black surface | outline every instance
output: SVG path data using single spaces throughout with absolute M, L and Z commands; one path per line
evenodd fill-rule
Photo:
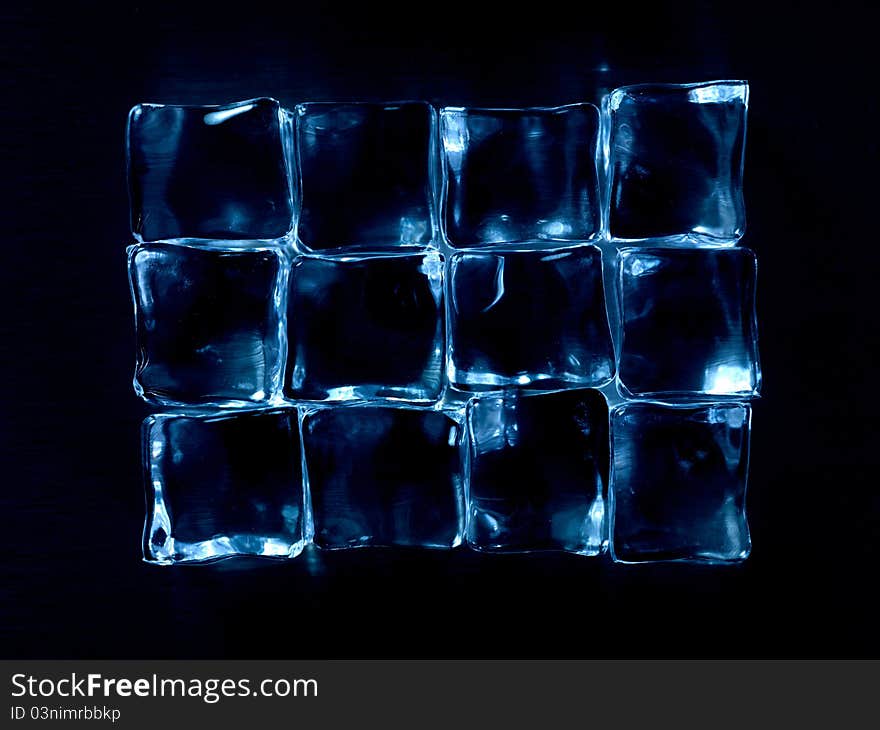
M 288 3 L 286 12 L 256 3 L 232 10 L 216 4 L 188 11 L 152 3 L 106 11 L 95 4 L 3 10 L 2 145 L 3 174 L 2 345 L 3 388 L 0 592 L 0 653 L 12 657 L 229 657 L 877 655 L 880 651 L 875 600 L 880 513 L 874 421 L 876 246 L 872 234 L 877 157 L 876 95 L 870 82 L 873 23 L 862 10 L 815 11 L 763 4 L 753 11 L 735 4 L 652 10 L 581 3 L 518 15 L 510 4 L 476 18 L 477 6 L 413 6 L 404 18 L 366 3 L 359 9 Z M 146 412 L 130 391 L 135 341 L 125 273 L 125 244 L 129 241 L 123 141 L 127 110 L 136 102 L 221 102 L 272 94 L 288 105 L 302 100 L 427 98 L 446 104 L 547 105 L 586 100 L 618 82 L 698 80 L 733 76 L 752 81 L 745 182 L 748 229 L 745 241 L 759 257 L 758 302 L 765 389 L 755 412 L 749 512 L 754 555 L 741 568 L 627 567 L 562 555 L 501 557 L 455 552 L 353 551 L 275 565 L 228 563 L 205 569 L 160 569 L 138 562 L 144 505 L 138 463 L 138 426 Z

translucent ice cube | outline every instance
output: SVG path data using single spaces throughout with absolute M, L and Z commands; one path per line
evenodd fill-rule
M 749 405 L 733 403 L 687 406 L 672 406 L 649 403 L 628 403 L 612 411 L 612 476 L 610 494 L 611 520 L 611 553 L 614 560 L 620 562 L 643 562 L 667 560 L 713 562 L 739 561 L 748 557 L 751 546 L 745 510 L 751 412 Z
M 135 305 L 138 355 L 134 384 L 136 392 L 148 401 L 169 405 L 191 404 L 233 406 L 265 402 L 281 387 L 283 325 L 279 308 L 287 277 L 283 253 L 273 248 L 230 250 L 162 243 L 133 245 L 129 250 L 129 276 Z
M 467 538 L 469 545 L 479 550 L 506 551 L 563 550 L 588 555 L 599 554 L 605 542 L 604 493 L 608 478 L 609 437 L 608 432 L 608 410 L 603 394 L 593 390 L 578 390 L 549 394 L 522 396 L 513 391 L 502 396 L 482 396 L 471 400 L 468 409 L 468 422 L 471 441 L 471 465 Z
M 615 89 L 604 101 L 610 123 L 609 155 L 610 211 L 610 236 L 617 240 L 665 239 L 671 241 L 696 241 L 721 245 L 734 243 L 744 233 L 745 217 L 742 189 L 748 85 L 740 80 L 680 85 L 637 85 Z
M 433 242 L 437 221 L 435 200 L 436 172 L 436 113 L 431 105 L 420 102 L 388 104 L 353 103 L 343 104 L 318 102 L 299 105 L 296 109 L 296 145 L 300 171 L 301 211 L 297 226 L 297 238 L 306 251 L 353 248 L 380 250 L 403 245 L 421 245 Z
M 600 214 L 596 159 L 599 122 L 599 111 L 591 104 L 577 104 L 563 107 L 510 110 L 446 108 L 441 111 L 444 175 L 443 218 L 446 237 L 453 246 L 471 246 L 484 243 L 519 242 L 541 239 L 573 241 L 590 239 L 599 234 Z
M 359 405 L 324 409 L 306 415 L 303 422 L 303 436 L 314 523 L 314 543 L 320 547 L 332 549 L 373 545 L 451 547 L 460 544 L 464 520 L 463 494 L 465 454 L 462 425 L 441 411 Z
M 146 419 L 143 429 L 143 453 L 148 512 L 144 538 L 144 554 L 146 561 L 160 563 L 202 562 L 237 555 L 295 557 L 303 549 L 305 506 L 297 412 L 291 409 L 243 412 L 232 415 L 160 415 Z
M 614 356 L 606 312 L 603 286 L 601 252 L 594 246 L 580 246 L 558 250 L 473 252 L 453 254 L 450 264 L 450 282 L 448 378 L 455 386 L 468 390 L 496 389 L 506 386 L 528 386 L 541 388 L 594 386 L 608 381 L 614 374 Z
M 144 104 L 134 107 L 129 115 L 128 137 L 128 163 L 132 232 L 141 240 L 188 238 L 223 239 L 270 239 L 284 237 L 292 229 L 293 219 L 290 178 L 283 140 L 283 113 L 277 101 L 263 98 L 221 106 L 181 106 Z
M 337 401 L 355 399 L 390 398 L 417 401 L 435 401 L 441 393 L 444 341 L 443 258 L 435 252 L 421 254 L 335 259 L 301 257 L 296 260 L 291 271 L 288 304 L 288 353 L 284 395 L 292 399 Z
M 639 397 L 672 396 L 691 398 L 703 395 L 748 397 L 759 393 L 761 379 L 757 348 L 757 328 L 755 310 L 756 258 L 748 249 L 720 249 L 646 248 L 622 250 L 619 260 L 623 334 L 619 370 L 620 384 L 625 395 Z

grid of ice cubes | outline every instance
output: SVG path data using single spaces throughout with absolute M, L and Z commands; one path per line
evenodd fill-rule
M 367 546 L 469 547 L 483 552 L 563 551 L 580 555 L 609 554 L 615 562 L 681 561 L 734 562 L 747 558 L 751 546 L 745 512 L 751 408 L 761 383 L 755 311 L 756 256 L 737 245 L 745 230 L 742 184 L 748 85 L 738 80 L 692 84 L 630 86 L 613 90 L 601 103 L 530 109 L 437 108 L 425 102 L 299 104 L 289 110 L 270 98 L 209 107 L 144 104 L 131 110 L 127 134 L 132 233 L 128 259 L 137 338 L 135 393 L 164 412 L 146 419 L 141 436 L 148 504 L 143 557 L 158 564 L 204 562 L 235 555 L 294 558 L 309 544 L 328 550 Z

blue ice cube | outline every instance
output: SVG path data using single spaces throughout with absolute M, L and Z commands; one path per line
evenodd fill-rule
M 471 465 L 467 538 L 469 546 L 479 550 L 494 551 L 562 550 L 587 555 L 597 555 L 606 542 L 604 494 L 608 479 L 609 438 L 608 433 L 608 410 L 604 396 L 596 390 L 575 390 L 549 394 L 523 396 L 514 391 L 505 394 L 476 397 L 468 405 L 468 421 L 471 443 Z
M 146 104 L 135 106 L 130 113 L 128 129 L 128 164 L 132 230 L 137 239 L 148 241 L 183 238 L 228 239 L 273 239 L 285 236 L 293 227 L 291 185 L 283 129 L 288 127 L 277 100 L 262 98 L 221 106 L 181 106 Z
M 401 246 L 433 243 L 437 226 L 435 195 L 437 173 L 436 132 L 436 112 L 430 104 L 419 102 L 388 104 L 318 102 L 299 105 L 296 109 L 296 146 L 299 165 L 301 211 L 297 225 L 297 238 L 305 251 L 344 249 L 381 250 Z
M 729 403 L 675 406 L 646 403 L 627 403 L 612 411 L 612 475 L 610 492 L 611 524 L 611 555 L 616 562 L 681 561 L 728 562 L 743 560 L 749 555 L 751 545 L 745 510 L 751 412 L 749 404 Z
M 291 270 L 288 303 L 288 353 L 284 392 L 287 397 L 296 400 L 332 401 L 385 398 L 435 402 L 441 394 L 444 343 L 443 258 L 432 250 L 428 253 L 327 259 L 299 256 Z
M 163 564 L 208 561 L 235 555 L 294 557 L 300 553 L 304 544 L 305 505 L 297 411 L 293 409 L 200 415 L 161 415 L 148 418 L 143 424 L 143 455 L 148 511 L 144 540 L 144 560 Z
M 605 100 L 605 108 L 610 120 L 609 160 L 610 168 L 610 236 L 618 240 L 666 239 L 670 241 L 695 241 L 719 245 L 732 244 L 742 236 L 745 228 L 745 215 L 742 188 L 748 94 L 748 84 L 740 81 L 719 81 L 684 85 L 637 85 L 615 89 Z
M 754 253 L 746 249 L 639 248 L 622 250 L 619 260 L 623 334 L 619 370 L 620 385 L 624 395 L 638 397 L 674 396 L 691 398 L 703 395 L 749 397 L 759 393 L 761 378 L 757 347 L 757 330 L 755 306 L 756 260 Z
M 596 157 L 598 145 L 599 110 L 591 104 L 575 104 L 564 107 L 502 110 L 467 108 L 444 108 L 441 113 L 444 174 L 443 219 L 446 237 L 452 246 L 465 247 L 481 244 L 541 240 L 588 240 L 600 234 L 600 211 Z
M 279 389 L 281 384 L 283 324 L 279 307 L 288 276 L 283 251 L 271 248 L 247 248 L 240 250 L 223 250 L 205 246 L 152 243 L 129 247 L 129 275 L 136 313 L 137 363 L 134 384 L 136 392 L 148 401 L 168 405 L 204 405 L 237 406 L 268 401 Z
M 314 542 L 318 547 L 331 549 L 368 546 L 391 546 L 453 547 L 461 542 L 464 524 L 465 452 L 462 424 L 442 411 L 359 405 L 319 410 L 304 416 L 303 437 L 314 525 Z
M 596 386 L 606 382 L 614 375 L 614 355 L 605 306 L 601 253 L 597 247 L 588 245 L 556 250 L 515 251 L 503 250 L 453 254 L 450 264 L 449 349 L 447 370 L 450 382 L 464 390 L 484 390 L 510 386 L 543 388 Z

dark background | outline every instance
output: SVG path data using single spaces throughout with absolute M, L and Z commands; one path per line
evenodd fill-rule
M 880 544 L 874 376 L 877 246 L 871 230 L 876 210 L 876 84 L 871 81 L 874 20 L 857 8 L 820 12 L 789 6 L 725 3 L 642 10 L 635 4 L 538 3 L 521 16 L 509 5 L 414 3 L 403 11 L 373 3 L 352 7 L 289 2 L 277 7 L 252 2 L 227 10 L 218 3 L 183 10 L 159 2 L 104 10 L 98 4 L 2 10 L 2 295 L 0 463 L 0 655 L 12 658 L 204 658 L 722 656 L 875 656 L 880 654 L 874 597 Z M 550 105 L 586 100 L 619 83 L 746 78 L 752 83 L 745 177 L 749 244 L 759 257 L 758 305 L 765 389 L 755 411 L 749 509 L 754 551 L 741 567 L 624 566 L 563 555 L 508 556 L 379 550 L 303 556 L 289 564 L 225 562 L 212 567 L 161 569 L 139 561 L 144 507 L 139 468 L 139 423 L 147 411 L 130 389 L 135 347 L 123 249 L 129 241 L 123 141 L 127 110 L 136 102 L 219 103 L 270 94 L 289 106 L 302 100 L 427 98 L 439 104 Z

